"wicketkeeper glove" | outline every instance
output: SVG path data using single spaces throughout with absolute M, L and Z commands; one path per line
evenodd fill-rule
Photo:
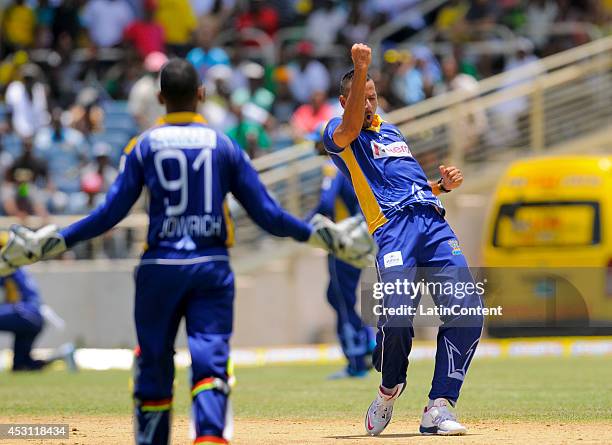
M 373 263 L 377 249 L 375 244 L 368 232 L 361 216 L 349 218 L 337 224 L 320 214 L 316 214 L 309 223 L 313 226 L 313 231 L 308 243 L 316 247 L 323 248 L 341 260 L 346 262 L 358 268 L 363 268 Z
M 339 230 L 348 235 L 349 241 L 345 243 L 344 250 L 338 257 L 340 259 L 351 264 L 356 267 L 361 268 L 367 267 L 373 265 L 378 251 L 378 247 L 369 232 L 368 227 L 362 215 L 360 214 L 343 220 L 336 224 Z
M 310 237 L 307 242 L 311 245 L 326 250 L 330 253 L 336 255 L 348 240 L 347 236 L 345 235 L 338 229 L 336 224 L 321 214 L 315 214 L 309 222 L 313 229 Z
M 31 260 L 26 239 L 20 234 L 24 234 L 27 232 L 33 233 L 27 228 L 19 226 L 13 226 L 7 233 L 7 239 L 0 253 L 0 257 L 2 264 L 2 276 L 5 276 L 13 272 L 17 268 L 24 265 L 31 264 Z
M 34 232 L 30 231 L 23 233 L 26 240 L 26 246 L 30 253 L 32 259 L 35 261 L 45 260 L 50 259 L 59 255 L 67 250 L 67 246 L 63 237 L 59 232 L 59 228 L 55 225 L 47 225 Z
M 11 267 L 4 259 L 0 258 L 0 277 L 5 277 L 11 275 L 15 272 L 15 268 Z
M 31 264 L 38 261 L 52 258 L 64 252 L 67 248 L 63 236 L 59 233 L 57 225 L 47 225 L 36 231 L 33 231 L 22 226 L 15 225 L 10 228 L 9 240 L 4 249 L 0 252 L 0 256 L 3 262 L 13 268 Z

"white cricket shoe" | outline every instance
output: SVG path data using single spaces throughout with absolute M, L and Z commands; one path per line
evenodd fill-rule
M 394 401 L 401 395 L 404 385 L 405 384 L 397 384 L 394 392 L 390 395 L 384 394 L 379 387 L 378 394 L 376 398 L 370 405 L 366 414 L 365 423 L 366 433 L 372 436 L 377 436 L 386 428 L 390 421 L 392 416 Z
M 428 408 L 426 406 L 423 414 L 420 427 L 420 433 L 424 435 L 463 435 L 468 431 L 464 426 L 457 422 L 455 415 L 450 411 L 449 407 L 450 403 L 445 398 L 439 398 L 434 401 L 432 406 Z

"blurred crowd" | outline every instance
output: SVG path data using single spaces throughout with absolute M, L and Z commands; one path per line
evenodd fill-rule
M 100 202 L 116 174 L 121 147 L 134 135 L 154 124 L 163 111 L 156 98 L 158 72 L 169 57 L 184 57 L 196 67 L 207 89 L 207 100 L 201 110 L 210 125 L 236 139 L 252 158 L 309 138 L 321 123 L 341 113 L 337 99 L 339 78 L 350 66 L 349 46 L 355 42 L 368 42 L 383 29 L 391 29 L 374 47 L 376 62 L 371 73 L 377 82 L 382 113 L 452 90 L 474 91 L 478 80 L 528 63 L 542 57 L 585 42 L 591 38 L 583 27 L 568 33 L 554 33 L 554 24 L 562 22 L 586 23 L 603 34 L 610 31 L 612 0 L 499 0 L 447 1 L 428 11 L 428 1 L 403 0 L 53 0 L 0 0 L 0 176 L 2 187 L 0 211 L 13 216 L 84 213 Z M 521 37 L 512 53 L 475 53 L 469 50 L 470 42 L 506 43 L 500 28 Z M 405 45 L 426 32 L 426 43 Z

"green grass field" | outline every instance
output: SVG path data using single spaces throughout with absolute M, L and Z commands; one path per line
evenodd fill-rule
M 612 421 L 612 357 L 581 357 L 583 358 L 475 359 L 466 383 L 459 406 L 461 417 L 467 421 L 491 419 L 537 421 L 592 422 Z M 238 380 L 233 396 L 235 412 L 238 419 L 261 419 L 314 420 L 334 418 L 339 419 L 353 418 L 360 419 L 374 395 L 379 379 L 377 372 L 362 380 L 328 381 L 325 376 L 336 370 L 338 366 L 291 365 L 260 368 L 237 368 L 236 375 Z M 0 377 L 1 419 L 4 415 L 25 416 L 77 416 L 130 415 L 131 401 L 129 394 L 130 373 L 122 371 L 82 371 L 76 374 L 52 370 L 39 374 L 5 374 Z M 426 399 L 433 365 L 429 360 L 411 363 L 409 370 L 408 387 L 397 406 L 395 416 L 419 416 Z M 186 370 L 180 370 L 177 375 L 175 394 L 175 415 L 188 414 L 188 379 Z

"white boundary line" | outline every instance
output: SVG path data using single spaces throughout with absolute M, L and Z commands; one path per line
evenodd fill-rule
M 584 356 L 612 356 L 612 337 L 559 337 L 557 338 L 523 339 L 486 339 L 481 341 L 476 352 L 476 359 L 485 357 L 499 359 L 514 357 L 535 357 L 554 356 L 561 357 Z M 233 350 L 231 355 L 235 366 L 258 367 L 276 364 L 313 363 L 323 364 L 338 363 L 344 359 L 341 349 L 338 345 L 323 344 L 280 347 L 238 348 Z M 133 351 L 128 349 L 104 349 L 84 348 L 76 350 L 75 359 L 80 369 L 95 370 L 132 369 Z M 423 342 L 415 341 L 410 356 L 411 361 L 435 358 L 436 346 L 435 342 Z M 176 367 L 183 368 L 190 365 L 190 357 L 187 349 L 180 349 L 175 356 Z M 12 358 L 12 350 L 0 350 L 0 369 L 9 369 Z M 33 354 L 44 357 L 52 351 L 49 349 L 36 349 Z

